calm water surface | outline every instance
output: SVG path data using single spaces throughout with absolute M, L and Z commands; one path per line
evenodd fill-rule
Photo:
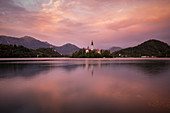
M 72 59 L 66 58 L 50 59 L 0 59 L 0 113 L 170 113 L 170 59 Z

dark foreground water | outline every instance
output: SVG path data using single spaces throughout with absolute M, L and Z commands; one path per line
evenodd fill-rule
M 72 59 L 65 58 L 61 59 L 0 59 L 0 113 L 170 113 L 170 59 Z

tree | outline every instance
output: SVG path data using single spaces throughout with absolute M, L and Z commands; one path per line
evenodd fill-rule
M 17 57 L 15 58 L 22 57 L 37 57 L 38 54 L 40 57 L 57 57 L 62 56 L 57 52 L 56 52 L 50 48 L 40 48 L 36 50 L 29 49 L 24 47 L 24 46 L 8 45 L 4 45 L 0 44 L 0 57 L 2 58 Z

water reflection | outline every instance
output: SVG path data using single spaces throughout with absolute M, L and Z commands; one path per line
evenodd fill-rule
M 30 63 L 20 62 L 0 63 L 0 78 L 16 77 L 17 76 L 30 77 L 35 76 L 50 70 L 57 68 L 61 68 L 68 72 L 73 71 L 80 67 L 82 67 L 87 70 L 90 71 L 92 76 L 94 75 L 95 69 L 96 68 L 112 67 L 113 69 L 113 70 L 118 67 L 120 68 L 122 67 L 126 67 L 140 71 L 146 75 L 151 76 L 157 76 L 161 75 L 162 77 L 161 73 L 166 72 L 170 67 L 170 61 L 138 61 L 134 62 L 128 61 L 123 61 L 115 62 L 109 61 L 105 62 L 93 60 L 87 61 L 86 59 L 83 63 L 82 60 L 80 63 L 64 62 L 60 63 L 56 62 L 51 63 L 51 62 L 30 62 L 32 61 L 28 62 Z
M 20 76 L 25 77 L 31 77 L 41 74 L 39 73 L 44 73 L 49 71 L 55 68 L 61 68 L 68 72 L 71 71 L 75 70 L 76 68 L 80 66 L 81 65 L 68 65 L 60 66 L 56 66 L 52 64 L 34 64 L 36 63 L 30 64 L 15 63 L 11 63 L 9 64 L 0 64 L 0 78 L 7 78 Z
M 49 70 L 51 68 L 47 66 L 43 66 L 38 64 L 39 65 L 35 64 L 0 64 L 0 78 L 7 78 L 20 76 L 27 77 L 31 77 L 37 75 L 42 72 L 42 73 Z
M 57 61 L 49 62 L 37 62 L 21 63 L 17 62 L 3 63 L 0 64 L 0 112 L 9 113 L 47 113 L 45 112 L 54 113 L 111 113 L 116 112 L 129 113 L 169 113 L 170 109 L 170 89 L 169 84 L 170 76 L 168 75 L 170 72 L 169 61 L 109 61 L 83 60 L 81 61 L 65 61 L 61 63 Z

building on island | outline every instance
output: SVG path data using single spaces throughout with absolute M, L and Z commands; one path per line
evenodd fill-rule
M 87 46 L 86 53 L 89 53 L 90 50 L 93 51 L 94 51 L 100 54 L 101 53 L 99 49 L 94 49 L 94 44 L 92 39 L 91 45 L 91 49 L 89 49 L 89 45 L 88 48 Z
M 95 49 L 96 52 L 100 54 L 100 50 L 99 49 Z
M 89 53 L 89 45 L 86 50 L 86 53 Z

